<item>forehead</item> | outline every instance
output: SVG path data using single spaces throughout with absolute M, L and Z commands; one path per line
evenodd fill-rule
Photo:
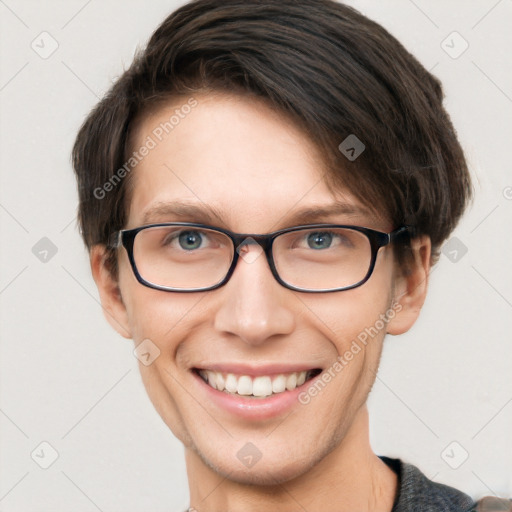
M 294 222 L 307 223 L 308 217 L 323 208 L 331 208 L 355 224 L 370 224 L 383 228 L 384 221 L 371 213 L 346 190 L 334 189 L 327 183 L 324 160 L 318 148 L 293 122 L 270 108 L 261 100 L 251 97 L 210 94 L 178 98 L 148 114 L 138 125 L 132 145 L 135 149 L 145 146 L 152 147 L 134 168 L 132 179 L 132 193 L 128 222 L 130 227 L 155 222 L 178 220 L 205 221 L 234 230 L 249 232 L 262 232 L 283 227 Z

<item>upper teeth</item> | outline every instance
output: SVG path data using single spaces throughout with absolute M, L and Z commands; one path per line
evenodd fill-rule
M 212 387 L 220 391 L 224 391 L 241 395 L 252 395 L 258 397 L 264 397 L 272 395 L 274 393 L 280 393 L 286 390 L 292 390 L 304 383 L 309 372 L 305 371 L 282 374 L 275 376 L 264 376 L 252 377 L 245 375 L 237 376 L 231 373 L 223 374 L 219 372 L 207 370 L 199 370 L 200 376 Z

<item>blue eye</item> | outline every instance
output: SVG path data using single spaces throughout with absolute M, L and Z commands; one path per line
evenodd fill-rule
M 312 232 L 307 237 L 307 241 L 309 248 L 314 249 L 326 249 L 330 247 L 332 243 L 333 237 L 332 233 L 324 232 Z
M 198 249 L 201 245 L 203 240 L 202 236 L 199 232 L 195 231 L 185 231 L 180 233 L 178 238 L 180 247 L 185 250 L 191 250 Z

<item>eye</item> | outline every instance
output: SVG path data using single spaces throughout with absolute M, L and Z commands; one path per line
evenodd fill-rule
M 203 236 L 199 232 L 195 231 L 185 231 L 180 233 L 178 237 L 179 244 L 182 249 L 187 250 L 192 250 L 200 248 L 202 244 L 203 240 Z
M 309 248 L 314 249 L 325 249 L 330 248 L 333 240 L 333 234 L 328 232 L 313 232 L 307 235 L 307 243 Z

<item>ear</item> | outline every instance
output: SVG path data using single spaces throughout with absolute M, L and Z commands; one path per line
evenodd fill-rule
M 93 277 L 98 289 L 101 303 L 105 317 L 111 326 L 122 336 L 129 339 L 132 339 L 126 308 L 123 302 L 118 282 L 114 277 L 106 264 L 106 258 L 107 254 L 105 246 L 101 245 L 94 245 L 90 252 L 90 264 Z
M 430 237 L 424 235 L 411 240 L 411 258 L 406 273 L 398 268 L 394 286 L 394 299 L 396 315 L 388 321 L 387 330 L 388 334 L 397 335 L 407 332 L 413 325 L 417 319 L 426 297 L 428 286 L 428 281 L 431 265 L 431 242 Z

